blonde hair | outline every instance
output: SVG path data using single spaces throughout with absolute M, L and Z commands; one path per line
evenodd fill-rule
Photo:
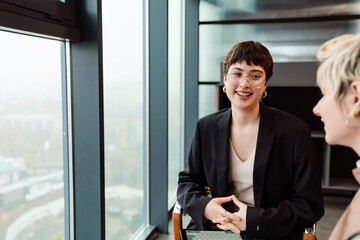
M 356 81 L 360 81 L 360 34 L 356 35 L 347 34 L 332 39 L 324 43 L 317 52 L 317 58 L 322 62 L 317 73 L 317 83 L 320 87 L 324 82 L 328 82 L 333 89 L 335 102 L 339 105 L 341 100 L 347 93 L 352 82 Z

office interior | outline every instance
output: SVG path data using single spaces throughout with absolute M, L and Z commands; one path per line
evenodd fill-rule
M 320 45 L 331 38 L 343 34 L 360 32 L 360 1 L 354 0 L 337 1 L 333 0 L 292 1 L 280 0 L 145 0 L 121 1 L 81 0 L 32 0 L 1 0 L 0 5 L 0 79 L 1 83 L 0 94 L 0 240 L 55 240 L 62 239 L 71 240 L 172 239 L 171 213 L 175 203 L 178 173 L 183 169 L 195 124 L 199 118 L 230 105 L 223 91 L 221 63 L 227 52 L 235 43 L 250 40 L 259 41 L 268 48 L 274 59 L 274 74 L 269 83 L 268 94 L 263 103 L 287 111 L 308 123 L 318 155 L 325 201 L 325 217 L 318 223 L 319 239 L 326 239 L 341 213 L 359 187 L 350 174 L 358 156 L 348 148 L 328 145 L 324 139 L 325 134 L 320 119 L 312 114 L 312 109 L 320 97 L 316 81 L 317 60 L 315 54 Z

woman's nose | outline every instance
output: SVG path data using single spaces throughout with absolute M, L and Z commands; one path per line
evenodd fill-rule
M 318 105 L 320 104 L 318 103 L 314 106 L 313 111 L 313 112 L 316 116 L 320 116 L 319 107 Z
M 246 86 L 250 85 L 250 83 L 249 76 L 244 75 L 244 76 L 240 78 L 239 82 L 239 86 Z

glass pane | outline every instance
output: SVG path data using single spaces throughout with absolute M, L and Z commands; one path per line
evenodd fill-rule
M 340 1 L 336 0 L 311 0 L 295 1 L 273 0 L 272 1 L 266 0 L 200 0 L 199 11 L 199 17 L 200 21 L 211 21 L 251 19 L 258 18 L 262 19 L 267 18 L 286 18 L 303 17 L 347 15 L 352 14 L 358 15 L 360 9 L 359 0 L 344 0 Z
M 336 36 L 347 33 L 357 33 L 360 29 L 360 20 L 350 20 L 346 21 L 317 22 L 289 23 L 248 24 L 222 24 L 224 25 L 210 24 L 200 25 L 199 36 L 199 82 L 219 82 L 221 79 L 221 64 L 225 56 L 232 46 L 239 42 L 250 40 L 259 41 L 267 47 L 272 55 L 275 62 L 308 62 L 317 61 L 315 55 L 320 45 L 329 39 Z
M 104 115 L 105 137 L 105 186 L 106 240 L 129 240 L 141 228 L 145 225 L 146 208 L 145 204 L 144 163 L 145 148 L 144 131 L 145 118 L 144 113 L 144 77 L 143 24 L 143 1 L 103 1 L 102 9 L 103 13 L 103 46 L 104 68 Z
M 64 174 L 63 163 L 61 69 L 61 42 L 32 37 L 0 31 L 0 64 L 1 68 L 0 75 L 0 130 L 1 134 L 0 145 L 0 240 L 38 240 L 65 239 L 64 228 L 64 185 L 63 178 Z
M 199 107 L 198 105 L 199 113 L 199 118 L 215 112 L 218 110 L 217 104 L 218 100 L 218 86 L 216 85 L 206 85 L 200 84 L 199 87 Z
M 168 123 L 168 194 L 169 208 L 172 207 L 176 200 L 176 195 L 178 176 L 179 171 L 182 169 L 183 164 L 183 133 L 183 117 L 182 110 L 183 106 L 182 103 L 183 99 L 182 94 L 183 90 L 182 73 L 182 63 L 183 59 L 182 50 L 182 0 L 176 1 L 169 1 L 168 11 L 169 11 L 168 33 L 169 39 L 168 44 L 168 77 Z

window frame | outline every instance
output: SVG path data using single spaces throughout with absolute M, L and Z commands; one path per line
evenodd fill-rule
M 76 5 L 74 0 L 66 0 L 66 3 L 54 0 L 49 1 L 39 0 L 34 0 L 30 1 L 22 0 L 2 0 L 0 3 L 0 25 L 2 30 L 13 29 L 17 29 L 22 33 L 44 37 L 59 39 L 68 39 L 76 41 L 80 41 L 80 31 L 76 20 Z

